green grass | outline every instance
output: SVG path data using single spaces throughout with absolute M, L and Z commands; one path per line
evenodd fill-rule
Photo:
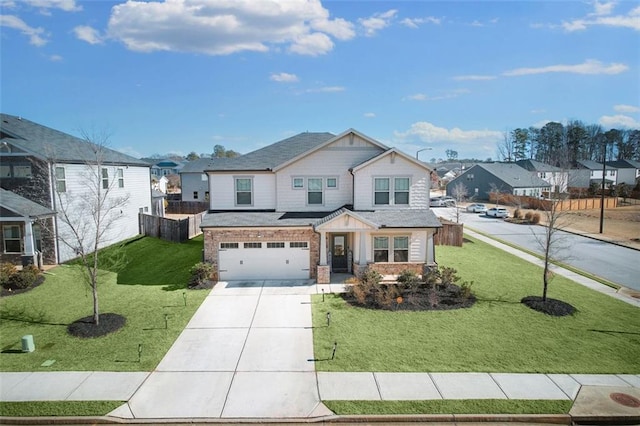
M 334 341 L 338 343 L 335 360 L 315 363 L 319 371 L 452 372 L 597 373 L 640 373 L 640 311 L 635 307 L 581 286 L 559 276 L 555 277 L 550 285 L 548 296 L 568 302 L 577 308 L 577 313 L 568 317 L 551 317 L 532 310 L 519 302 L 526 295 L 542 295 L 542 270 L 536 266 L 472 238 L 462 248 L 438 246 L 438 264 L 456 268 L 463 280 L 475 281 L 472 288 L 478 299 L 473 308 L 448 311 L 416 312 L 396 312 L 365 309 L 348 305 L 339 295 L 328 295 L 324 304 L 321 296 L 313 296 L 314 349 L 316 358 L 322 360 L 330 356 Z M 326 327 L 326 314 L 330 310 L 332 317 L 331 327 Z
M 326 406 L 338 415 L 366 415 L 411 414 L 567 414 L 572 406 L 572 401 L 532 400 L 495 400 L 431 400 L 409 401 L 322 401 Z
M 125 403 L 120 401 L 30 401 L 28 402 L 0 402 L 0 416 L 11 417 L 32 417 L 45 416 L 50 417 L 73 416 L 103 416 Z
M 112 272 L 104 272 L 99 283 L 99 304 L 101 313 L 116 313 L 126 317 L 127 323 L 121 330 L 100 338 L 82 339 L 70 336 L 66 331 L 67 324 L 93 313 L 91 290 L 81 279 L 77 266 L 61 265 L 51 270 L 43 284 L 29 292 L 0 299 L 0 371 L 152 371 L 178 336 L 208 293 L 207 290 L 185 290 L 191 266 L 200 261 L 202 242 L 194 241 L 182 244 L 170 243 L 157 239 L 147 237 L 130 242 L 124 247 L 129 261 L 128 266 L 118 275 Z M 36 350 L 31 353 L 21 353 L 21 336 L 33 334 Z M 46 360 L 56 360 L 49 368 L 40 366 Z M 138 344 L 142 344 L 141 358 L 138 363 Z M 168 320 L 165 329 L 165 314 Z

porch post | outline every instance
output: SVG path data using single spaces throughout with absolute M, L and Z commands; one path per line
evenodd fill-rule
M 324 231 L 320 231 L 320 265 L 327 265 L 327 255 L 326 232 Z
M 366 234 L 364 231 L 360 231 L 362 232 L 359 232 L 359 262 L 358 262 L 360 266 L 365 266 L 367 262 L 366 259 Z
M 24 238 L 24 255 L 33 257 L 35 254 L 35 249 L 34 238 L 31 219 L 24 222 L 25 227 Z

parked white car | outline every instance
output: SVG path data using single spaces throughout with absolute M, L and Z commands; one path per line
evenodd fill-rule
M 475 204 L 471 204 L 465 209 L 469 212 L 478 213 L 486 213 L 487 209 L 485 204 L 479 203 L 473 203 Z
M 508 210 L 505 208 L 501 208 L 495 207 L 487 210 L 486 211 L 486 216 L 501 218 L 505 218 L 508 217 Z
M 439 197 L 434 197 L 430 199 L 430 207 L 451 207 L 456 206 L 456 202 L 455 199 L 449 196 L 441 196 Z

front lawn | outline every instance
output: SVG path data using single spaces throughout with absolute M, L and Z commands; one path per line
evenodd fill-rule
M 432 372 L 610 373 L 640 374 L 640 310 L 628 304 L 588 289 L 559 276 L 554 277 L 547 296 L 568 302 L 578 309 L 576 314 L 565 317 L 552 317 L 532 310 L 519 302 L 527 295 L 542 295 L 541 269 L 512 255 L 469 237 L 462 248 L 437 246 L 437 260 L 439 264 L 456 268 L 462 280 L 474 281 L 472 289 L 478 300 L 472 308 L 458 310 L 415 312 L 374 310 L 351 306 L 338 295 L 326 295 L 324 304 L 321 296 L 313 296 L 314 347 L 317 371 Z M 335 359 L 329 360 L 334 342 L 338 344 Z M 331 325 L 327 327 L 326 312 L 331 312 Z
M 145 236 L 124 246 L 128 261 L 127 267 L 119 273 L 103 272 L 99 287 L 100 313 L 116 313 L 126 317 L 126 324 L 121 330 L 100 338 L 83 339 L 70 336 L 67 332 L 67 324 L 93 313 L 91 290 L 81 279 L 76 265 L 61 265 L 51 270 L 43 284 L 26 293 L 0 298 L 0 370 L 6 371 L 150 371 L 154 369 L 207 295 L 207 290 L 186 290 L 190 268 L 201 259 L 202 237 L 183 244 L 172 243 Z M 34 336 L 35 352 L 21 353 L 21 337 L 29 334 Z M 48 368 L 41 365 L 47 361 L 54 361 Z M 139 347 L 142 351 L 139 360 Z

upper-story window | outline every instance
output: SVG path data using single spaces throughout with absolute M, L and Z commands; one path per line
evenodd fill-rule
M 124 172 L 122 168 L 118 168 L 117 171 L 118 183 L 118 187 L 120 188 L 124 188 Z
M 387 177 L 382 178 L 374 178 L 374 205 L 408 205 L 409 201 L 410 179 L 407 177 L 397 177 L 393 178 Z
M 236 205 L 239 206 L 250 206 L 253 204 L 252 189 L 253 183 L 251 178 L 236 178 L 235 181 Z
M 65 168 L 63 167 L 56 167 L 55 170 L 56 186 L 56 190 L 57 192 L 62 193 L 66 192 L 66 181 Z
M 102 188 L 104 189 L 108 189 L 109 187 L 109 182 L 108 169 L 106 168 L 102 168 L 101 172 L 102 182 Z
M 312 205 L 323 205 L 323 178 L 309 178 L 307 181 L 307 204 Z

